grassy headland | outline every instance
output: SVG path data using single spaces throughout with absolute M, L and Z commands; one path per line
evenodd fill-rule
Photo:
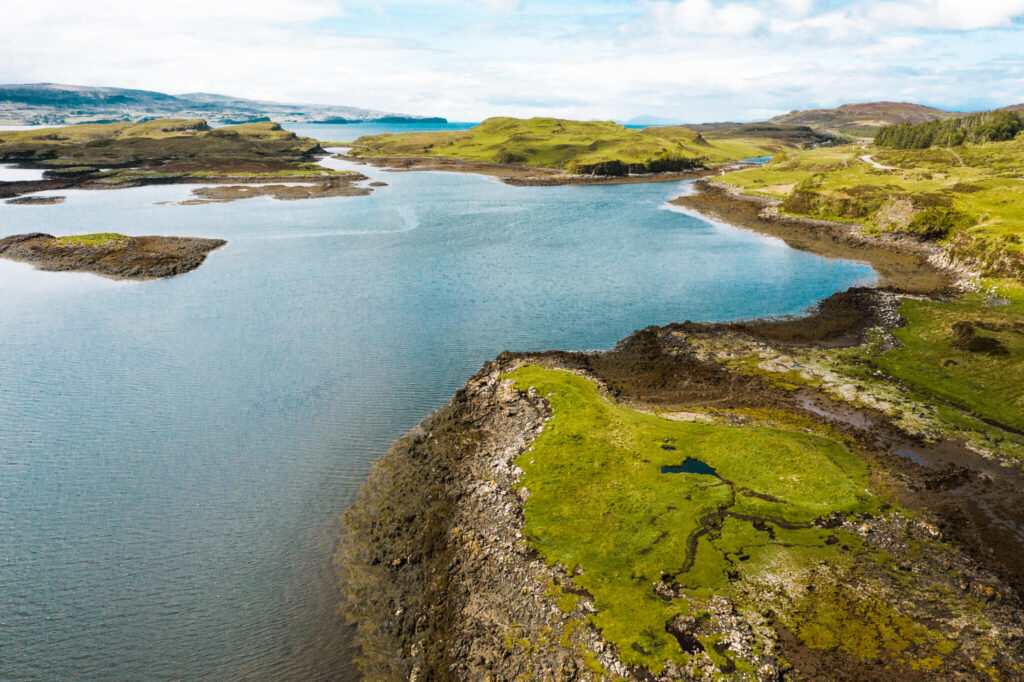
M 759 639 L 769 626 L 787 630 L 810 650 L 834 651 L 847 660 L 903 671 L 949 670 L 951 654 L 962 660 L 960 631 L 946 619 L 956 613 L 971 619 L 979 615 L 977 602 L 950 594 L 929 578 L 907 576 L 908 564 L 947 552 L 926 523 L 893 544 L 870 535 L 893 523 L 903 533 L 916 525 L 883 493 L 875 492 L 866 462 L 851 450 L 855 441 L 824 425 L 786 412 L 748 409 L 746 426 L 728 425 L 711 411 L 697 421 L 678 421 L 629 409 L 602 395 L 590 378 L 527 364 L 509 375 L 518 390 L 546 396 L 553 410 L 546 429 L 515 462 L 524 472 L 520 484 L 526 491 L 524 537 L 550 563 L 564 567 L 572 579 L 550 593 L 561 602 L 579 592 L 593 599 L 594 612 L 587 619 L 617 648 L 619 661 L 660 673 L 669 661 L 683 667 L 698 655 L 708 655 L 726 679 L 754 677 L 772 654 L 770 640 Z M 746 644 L 716 628 L 714 613 L 723 596 L 756 633 Z M 680 474 L 662 470 L 693 458 L 712 468 Z M 921 598 L 948 615 L 938 619 L 922 618 Z M 984 675 L 987 661 L 978 660 L 975 669 Z M 569 613 L 576 609 L 572 601 L 559 607 Z
M 366 194 L 366 189 L 349 187 L 350 183 L 366 178 L 355 172 L 330 170 L 313 163 L 316 155 L 324 153 L 318 142 L 284 130 L 276 123 L 260 122 L 212 128 L 202 119 L 159 119 L 140 123 L 118 123 L 0 132 L 0 160 L 48 170 L 43 181 L 0 184 L 0 197 L 9 197 L 36 191 L 74 187 L 104 189 L 166 183 L 263 183 L 291 180 L 317 183 L 320 190 L 306 193 L 302 197 Z M 235 192 L 240 199 L 245 193 Z
M 780 153 L 767 166 L 728 174 L 718 180 L 752 193 L 781 200 L 778 211 L 789 215 L 861 223 L 870 234 L 890 233 L 907 235 L 939 243 L 956 259 L 970 265 L 986 276 L 1021 278 L 1024 271 L 1024 137 L 1007 141 L 924 149 L 896 150 L 855 145 Z
M 277 162 L 281 164 L 292 164 L 307 161 L 320 150 L 317 141 L 283 130 L 278 124 L 266 122 L 212 128 L 202 119 L 159 119 L 142 123 L 116 123 L 0 132 L 0 161 L 38 161 L 55 168 L 81 166 L 112 165 L 117 166 L 144 165 L 175 160 L 197 163 L 241 164 L 247 162 Z
M 704 135 L 689 128 L 678 126 L 629 129 L 613 122 L 587 122 L 545 118 L 522 119 L 492 118 L 469 130 L 364 136 L 355 141 L 351 155 L 363 157 L 435 157 L 460 159 L 468 161 L 563 169 L 572 173 L 614 175 L 683 170 L 772 154 L 793 144 L 785 137 L 739 137 L 729 133 Z
M 591 381 L 569 373 L 527 365 L 511 375 L 520 391 L 532 387 L 549 399 L 554 413 L 545 432 L 516 463 L 525 471 L 521 485 L 530 491 L 524 533 L 547 560 L 583 569 L 573 582 L 593 595 L 597 609 L 592 622 L 620 649 L 623 662 L 656 670 L 668 659 L 685 662 L 687 654 L 666 626 L 677 616 L 693 615 L 692 600 L 667 598 L 655 588 L 700 600 L 719 594 L 734 595 L 740 575 L 756 575 L 785 566 L 794 572 L 818 560 L 846 566 L 864 550 L 858 536 L 813 525 L 811 521 L 835 513 L 846 515 L 877 511 L 879 501 L 866 493 L 867 469 L 840 441 L 808 433 L 768 428 L 737 428 L 704 423 L 677 422 L 625 408 L 602 399 Z M 713 468 L 717 473 L 662 473 L 662 466 L 678 466 L 691 457 Z M 716 641 L 709 637 L 703 644 L 711 651 Z

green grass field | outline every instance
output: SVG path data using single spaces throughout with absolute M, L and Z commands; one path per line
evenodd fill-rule
M 202 119 L 159 119 L 142 123 L 121 123 L 81 125 L 20 131 L 0 131 L 0 159 L 34 161 L 57 167 L 71 167 L 83 165 L 120 165 L 171 160 L 186 161 L 193 164 L 238 162 L 292 164 L 304 162 L 319 146 L 315 140 L 299 137 L 273 123 L 249 123 L 210 129 Z
M 870 565 L 883 566 L 886 557 L 867 548 L 854 533 L 820 528 L 811 521 L 835 513 L 843 515 L 877 511 L 881 502 L 867 491 L 869 470 L 841 441 L 799 430 L 758 427 L 743 428 L 668 420 L 607 402 L 591 381 L 568 372 L 527 365 L 510 375 L 521 391 L 533 387 L 549 400 L 554 412 L 543 433 L 516 462 L 525 472 L 520 485 L 529 491 L 524 532 L 529 541 L 548 561 L 581 571 L 572 581 L 593 594 L 597 610 L 591 620 L 619 650 L 623 662 L 661 670 L 666 660 L 686 661 L 686 655 L 665 624 L 717 593 L 732 597 L 743 608 L 761 609 L 759 604 L 744 604 L 746 586 L 761 581 L 796 579 L 805 570 L 824 567 L 841 574 L 866 558 Z M 851 654 L 899 658 L 910 646 L 949 647 L 941 636 L 901 615 L 893 606 L 821 580 L 822 602 L 810 593 L 789 612 L 784 601 L 772 604 L 779 615 L 810 647 L 850 649 Z M 679 465 L 689 456 L 715 469 L 717 474 L 661 473 L 661 467 Z M 687 598 L 664 599 L 654 589 L 659 582 L 674 584 Z
M 67 247 L 86 246 L 127 246 L 130 238 L 125 235 L 117 233 L 94 233 L 93 234 L 66 236 L 53 239 L 53 244 L 57 246 Z
M 783 199 L 782 212 L 794 215 L 860 222 L 873 232 L 900 232 L 935 239 L 946 245 L 954 256 L 972 263 L 986 276 L 1024 277 L 1024 151 L 1024 137 L 1010 141 L 905 151 L 881 150 L 853 145 L 802 151 L 793 150 L 779 155 L 767 166 L 728 174 L 718 179 L 747 191 Z M 869 154 L 886 169 L 877 168 L 860 158 Z
M 999 296 L 992 302 L 987 292 L 974 292 L 948 302 L 906 299 L 899 310 L 908 321 L 908 325 L 894 331 L 903 347 L 869 356 L 872 363 L 890 375 L 968 410 L 979 416 L 1024 432 L 1024 286 L 1016 282 L 986 282 Z M 959 339 L 954 332 L 958 323 L 971 325 L 974 330 L 972 336 L 983 339 L 994 339 L 999 345 L 983 341 L 979 346 L 988 350 L 969 350 L 962 335 Z
M 586 165 L 612 161 L 627 163 L 643 163 L 667 154 L 700 159 L 709 163 L 718 163 L 772 154 L 785 146 L 780 140 L 731 138 L 707 139 L 686 127 L 653 127 L 640 130 L 629 129 L 613 122 L 588 122 L 543 118 L 522 119 L 492 118 L 469 130 L 375 135 L 358 138 L 351 153 L 357 156 L 433 156 L 496 163 L 506 163 L 555 168 L 570 168 L 574 165 Z

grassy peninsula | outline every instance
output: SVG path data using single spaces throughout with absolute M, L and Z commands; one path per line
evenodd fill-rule
M 593 381 L 565 372 L 527 364 L 508 375 L 522 392 L 532 389 L 549 398 L 553 412 L 546 430 L 516 462 L 525 471 L 520 484 L 531 493 L 526 503 L 524 534 L 548 561 L 575 569 L 573 579 L 555 593 L 572 594 L 573 587 L 587 591 L 596 610 L 589 619 L 618 649 L 621 662 L 662 673 L 667 660 L 684 667 L 697 653 L 705 653 L 730 677 L 756 676 L 769 649 L 754 637 L 746 648 L 715 628 L 710 601 L 725 596 L 756 631 L 765 611 L 811 649 L 836 650 L 854 659 L 883 661 L 888 667 L 922 671 L 945 668 L 950 655 L 959 648 L 952 631 L 937 622 L 928 623 L 917 608 L 892 600 L 890 595 L 915 592 L 959 614 L 975 613 L 975 605 L 942 595 L 942 587 L 906 577 L 907 561 L 945 553 L 927 526 L 918 526 L 913 546 L 886 551 L 867 536 L 870 529 L 906 516 L 881 489 L 874 494 L 867 464 L 849 449 L 857 442 L 839 432 L 798 416 L 750 409 L 746 425 L 729 424 L 710 412 L 688 421 L 632 410 L 600 395 Z M 712 468 L 668 473 L 664 468 L 696 459 Z
M 463 161 L 560 169 L 572 174 L 597 175 L 621 175 L 681 171 L 768 155 L 810 139 L 821 140 L 807 127 L 770 126 L 751 132 L 749 137 L 734 135 L 734 129 L 704 134 L 683 126 L 650 127 L 640 130 L 627 128 L 613 122 L 588 122 L 546 118 L 519 119 L 502 117 L 488 119 L 470 130 L 364 136 L 354 141 L 351 155 L 358 157 L 416 157 L 458 159 Z
M 813 520 L 836 514 L 852 516 L 877 511 L 881 501 L 866 493 L 868 469 L 840 440 L 811 432 L 763 427 L 740 428 L 701 421 L 675 421 L 625 408 L 601 397 L 592 381 L 561 371 L 526 365 L 510 375 L 519 391 L 534 389 L 549 398 L 554 412 L 544 433 L 516 462 L 525 472 L 520 484 L 532 493 L 527 501 L 524 533 L 549 561 L 583 569 L 573 582 L 593 595 L 596 612 L 591 621 L 619 648 L 623 662 L 659 671 L 666 659 L 686 663 L 686 647 L 712 649 L 722 640 L 710 633 L 695 636 L 704 642 L 679 641 L 670 624 L 678 617 L 699 617 L 699 603 L 717 594 L 742 597 L 743 580 L 773 571 L 796 573 L 819 561 L 847 569 L 866 550 L 857 534 L 813 525 Z M 881 638 L 880 624 L 839 621 L 817 625 L 846 629 L 834 635 L 841 640 L 866 636 L 853 630 L 865 627 Z M 914 627 L 889 633 L 893 650 L 907 649 L 907 638 L 920 635 Z M 665 472 L 665 467 L 677 466 L 695 459 L 711 468 L 705 473 Z M 888 621 L 892 617 L 884 604 L 872 604 L 869 609 Z M 753 673 L 752 660 L 738 664 Z
M 0 198 L 23 197 L 37 191 L 71 188 L 92 189 L 113 189 L 150 184 L 187 183 L 245 185 L 289 182 L 314 183 L 317 187 L 294 198 L 368 194 L 370 190 L 352 185 L 367 178 L 355 172 L 329 170 L 315 163 L 316 158 L 325 153 L 316 140 L 298 136 L 271 122 L 250 123 L 213 128 L 202 119 L 158 119 L 139 123 L 86 124 L 62 127 L 0 132 L 0 161 L 44 170 L 44 180 L 0 183 Z M 224 196 L 239 198 L 264 194 L 287 196 L 294 194 L 277 185 L 273 190 L 243 192 L 236 189 L 226 190 Z

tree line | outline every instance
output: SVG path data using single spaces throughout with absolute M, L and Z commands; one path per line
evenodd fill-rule
M 962 145 L 966 142 L 975 143 L 1002 141 L 1013 139 L 1024 127 L 1024 116 L 1020 113 L 1012 111 L 999 110 L 972 114 L 955 118 L 934 120 L 918 124 L 904 123 L 881 128 L 875 136 L 875 145 L 897 149 L 922 149 L 934 146 L 945 147 Z

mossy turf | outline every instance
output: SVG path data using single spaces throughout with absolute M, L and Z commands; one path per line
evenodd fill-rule
M 89 246 L 102 246 L 106 247 L 119 246 L 127 246 L 130 240 L 126 235 L 115 233 L 95 233 L 91 234 L 67 236 L 53 239 L 54 245 L 64 247 Z
M 520 484 L 531 493 L 526 504 L 525 536 L 548 561 L 583 570 L 572 580 L 593 595 L 597 610 L 591 620 L 618 649 L 623 662 L 661 670 L 666 660 L 685 661 L 688 656 L 665 627 L 675 616 L 690 613 L 693 604 L 717 594 L 737 596 L 745 583 L 780 579 L 820 565 L 842 573 L 857 559 L 872 553 L 856 534 L 822 527 L 811 522 L 834 514 L 851 515 L 877 511 L 881 503 L 866 490 L 869 475 L 865 464 L 840 441 L 808 433 L 764 427 L 743 428 L 669 420 L 613 404 L 600 395 L 593 382 L 571 373 L 527 364 L 510 375 L 519 390 L 534 388 L 549 399 L 554 414 L 531 448 L 516 460 L 525 473 Z M 865 638 L 880 637 L 877 624 L 891 620 L 893 610 L 885 604 L 852 599 L 828 606 L 842 611 L 841 623 L 811 603 L 801 607 L 813 616 L 788 618 L 797 631 L 806 624 L 808 645 L 833 646 L 817 635 L 818 630 L 839 627 Z M 717 475 L 660 472 L 662 467 L 681 464 L 688 456 L 715 468 Z M 910 631 L 895 627 L 892 646 L 906 648 Z M 660 582 L 680 595 L 669 599 L 655 591 Z
M 613 122 L 587 122 L 545 118 L 520 119 L 508 118 L 492 118 L 467 131 L 447 131 L 364 136 L 355 141 L 351 154 L 357 156 L 433 156 L 496 163 L 506 163 L 555 168 L 570 168 L 574 165 L 589 165 L 612 161 L 627 163 L 644 163 L 667 154 L 699 159 L 708 162 L 724 162 L 769 155 L 786 146 L 779 139 L 706 138 L 691 129 L 679 126 L 653 127 L 641 130 L 629 129 Z
M 909 323 L 894 332 L 903 346 L 880 354 L 868 353 L 870 361 L 889 375 L 971 411 L 981 417 L 1024 432 L 1024 285 L 1011 281 L 988 281 L 989 291 L 974 292 L 948 302 L 906 299 L 899 310 Z

